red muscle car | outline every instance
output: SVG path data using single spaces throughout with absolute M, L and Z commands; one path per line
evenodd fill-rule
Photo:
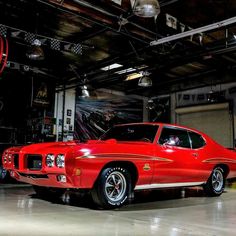
M 111 208 L 119 206 L 125 203 L 134 190 L 154 189 L 163 188 L 193 186 L 203 186 L 205 193 L 209 196 L 217 196 L 221 195 L 224 189 L 226 178 L 231 178 L 236 177 L 236 154 L 233 150 L 229 150 L 218 144 L 205 134 L 189 128 L 169 124 L 151 123 L 135 123 L 115 126 L 108 131 L 98 140 L 91 140 L 84 143 L 74 142 L 62 142 L 34 144 L 28 146 L 8 148 L 3 154 L 2 161 L 5 169 L 9 170 L 12 177 L 22 182 L 25 182 L 33 185 L 37 193 L 54 192 L 62 192 L 67 189 L 89 190 L 94 201 L 97 205 L 103 208 Z

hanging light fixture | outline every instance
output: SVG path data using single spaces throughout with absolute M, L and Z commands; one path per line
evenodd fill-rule
M 144 72 L 142 77 L 139 79 L 138 86 L 143 87 L 151 87 L 152 85 L 152 81 L 150 77 L 149 78 L 150 73 L 146 72 Z
M 29 50 L 26 53 L 26 55 L 29 59 L 34 60 L 43 60 L 44 58 L 44 52 L 41 46 L 42 45 L 41 41 L 37 38 L 38 30 L 39 17 L 39 13 L 37 11 L 35 15 L 36 16 L 35 29 L 35 33 L 36 39 L 35 37 L 31 43 L 31 46 Z
M 41 44 L 40 40 L 36 39 L 35 39 L 31 45 L 30 49 L 26 52 L 26 55 L 29 59 L 34 60 L 43 60 L 44 58 L 44 52 L 41 46 Z
M 85 85 L 81 87 L 81 97 L 86 98 L 86 97 L 90 97 L 90 96 L 87 86 L 85 86 Z
M 152 17 L 157 16 L 160 12 L 160 6 L 158 1 L 156 0 L 136 0 L 134 4 L 134 8 L 133 10 L 135 15 L 142 17 Z

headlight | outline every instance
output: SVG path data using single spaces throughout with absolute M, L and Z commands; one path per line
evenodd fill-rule
M 12 159 L 12 155 L 10 154 L 8 154 L 8 163 L 11 163 Z
M 65 158 L 64 154 L 58 154 L 56 158 L 56 166 L 60 168 L 64 168 L 65 166 Z
M 49 167 L 53 167 L 54 165 L 55 156 L 52 154 L 47 154 L 46 159 L 46 165 Z
M 4 154 L 3 157 L 3 163 L 6 164 L 7 162 L 7 160 L 8 154 Z

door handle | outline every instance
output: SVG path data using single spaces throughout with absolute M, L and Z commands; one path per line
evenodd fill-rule
M 198 157 L 198 153 L 194 153 L 192 154 L 194 157 Z

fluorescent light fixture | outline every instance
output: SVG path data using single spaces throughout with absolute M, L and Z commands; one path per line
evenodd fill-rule
M 114 72 L 117 74 L 122 74 L 132 72 L 137 70 L 134 68 L 127 68 L 129 69 L 125 69 L 120 71 Z
M 108 66 L 101 68 L 101 70 L 106 71 L 108 71 L 116 68 L 123 67 L 123 65 L 117 63 L 113 63 L 115 64 L 112 64 Z
M 125 81 L 128 81 L 136 79 L 141 77 L 144 75 L 141 73 L 133 73 L 131 74 L 130 74 L 126 77 Z

